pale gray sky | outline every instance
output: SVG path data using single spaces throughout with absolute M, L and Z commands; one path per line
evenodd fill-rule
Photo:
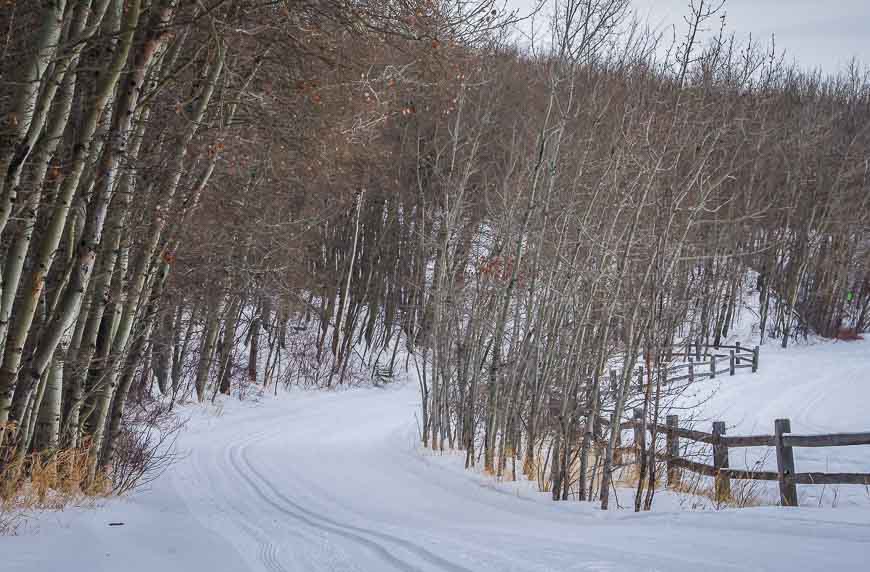
M 777 49 L 786 51 L 786 61 L 796 60 L 802 67 L 819 67 L 828 72 L 835 72 L 843 68 L 854 56 L 865 65 L 870 65 L 870 0 L 726 0 L 726 8 L 728 28 L 743 40 L 751 33 L 754 38 L 767 40 L 775 33 Z M 632 0 L 635 9 L 658 30 L 678 25 L 678 33 L 686 28 L 682 17 L 688 13 L 688 0 Z M 525 8 L 534 4 L 534 0 L 507 0 L 511 6 Z M 552 6 L 552 0 L 547 0 L 547 7 Z

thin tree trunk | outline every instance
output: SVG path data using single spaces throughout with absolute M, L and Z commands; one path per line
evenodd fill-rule
M 39 451 L 52 450 L 58 448 L 61 416 L 61 403 L 63 392 L 63 361 L 56 356 L 49 371 L 47 382 L 36 425 L 35 450 Z

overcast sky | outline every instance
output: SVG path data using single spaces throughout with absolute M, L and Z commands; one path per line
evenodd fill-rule
M 870 0 L 726 0 L 727 27 L 744 40 L 750 33 L 756 38 L 768 39 L 775 33 L 777 49 L 786 51 L 786 61 L 796 60 L 802 67 L 819 67 L 829 73 L 842 69 L 853 56 L 866 65 L 870 64 Z M 674 25 L 678 25 L 678 33 L 686 28 L 682 17 L 688 13 L 688 0 L 632 0 L 635 9 L 657 29 L 669 29 Z M 525 8 L 534 4 L 534 0 L 508 0 L 514 7 Z M 552 5 L 552 0 L 547 0 L 548 7 Z

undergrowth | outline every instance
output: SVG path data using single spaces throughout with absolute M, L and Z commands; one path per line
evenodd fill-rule
M 729 495 L 716 494 L 715 479 L 686 470 L 680 471 L 679 479 L 672 485 L 667 485 L 666 462 L 660 461 L 655 464 L 656 478 L 656 494 L 674 494 L 680 507 L 686 510 L 721 510 L 729 508 L 747 508 L 767 505 L 765 482 L 757 480 L 731 479 Z M 539 443 L 531 459 L 519 462 L 511 452 L 501 465 L 508 467 L 512 461 L 517 460 L 517 479 L 513 479 L 513 470 L 504 470 L 500 476 L 494 471 L 479 470 L 481 474 L 499 481 L 520 480 L 524 477 L 535 484 L 539 492 L 552 494 L 553 481 L 551 471 L 551 448 L 544 443 Z M 635 453 L 632 447 L 619 447 L 616 457 L 618 461 L 613 477 L 613 486 L 621 491 L 626 489 L 637 491 L 640 467 L 636 462 Z M 589 458 L 586 485 L 596 500 L 599 492 L 603 454 L 601 447 L 593 447 Z M 574 457 L 568 469 L 569 499 L 577 499 L 580 468 L 579 458 Z M 753 462 L 746 458 L 746 471 L 762 471 L 767 457 Z M 648 476 L 644 476 L 645 488 Z M 497 458 L 495 466 L 500 466 Z M 867 490 L 870 497 L 870 486 Z
M 31 513 L 47 510 L 61 510 L 74 506 L 89 506 L 97 500 L 130 493 L 151 483 L 177 459 L 175 444 L 183 424 L 165 405 L 153 404 L 132 406 L 126 414 L 122 432 L 117 438 L 115 453 L 111 460 L 98 469 L 93 480 L 89 479 L 89 459 L 94 449 L 89 439 L 84 439 L 78 448 L 52 449 L 21 455 L 17 451 L 14 426 L 0 427 L 0 490 L 0 535 L 15 535 Z

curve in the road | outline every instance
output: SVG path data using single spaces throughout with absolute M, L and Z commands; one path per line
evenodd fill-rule
M 445 572 L 472 572 L 468 569 L 455 564 L 403 538 L 362 527 L 342 523 L 310 511 L 284 494 L 251 463 L 248 453 L 249 448 L 257 439 L 247 440 L 244 445 L 231 447 L 230 461 L 234 470 L 258 497 L 276 510 L 309 526 L 328 533 L 334 533 L 362 545 L 380 557 L 384 563 L 399 570 L 408 571 L 421 570 L 418 566 L 399 558 L 392 554 L 387 545 L 395 545 Z M 271 491 L 272 497 L 263 490 Z

